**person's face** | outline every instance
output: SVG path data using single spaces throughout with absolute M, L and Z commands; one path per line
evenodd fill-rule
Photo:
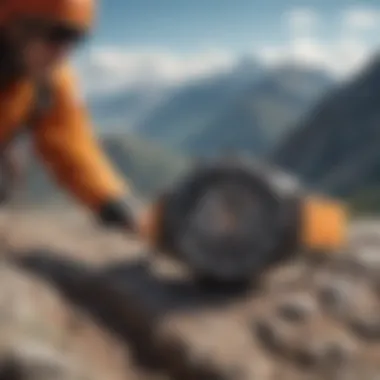
M 20 65 L 27 74 L 34 77 L 39 77 L 48 75 L 62 60 L 64 60 L 81 39 L 84 35 L 79 31 L 71 27 L 60 24 L 56 24 L 33 20 L 24 20 L 12 26 L 9 31 L 12 44 L 14 45 Z

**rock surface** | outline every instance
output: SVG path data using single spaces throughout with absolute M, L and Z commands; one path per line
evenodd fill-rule
M 3 215 L 4 227 L 3 251 L 9 252 L 0 268 L 0 344 L 1 370 L 14 371 L 14 362 L 18 363 L 15 379 L 96 379 L 255 380 L 341 380 L 372 380 L 380 377 L 380 221 L 361 221 L 352 225 L 351 239 L 347 249 L 337 256 L 317 259 L 304 257 L 268 272 L 258 287 L 241 295 L 226 289 L 201 288 L 193 282 L 186 271 L 154 255 L 146 255 L 139 243 L 117 233 L 103 231 L 87 222 L 81 216 L 14 212 Z

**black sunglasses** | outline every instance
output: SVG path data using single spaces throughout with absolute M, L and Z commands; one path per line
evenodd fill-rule
M 45 31 L 43 31 L 42 35 L 49 43 L 56 44 L 78 44 L 84 40 L 86 36 L 86 33 L 77 29 L 68 26 L 60 25 L 56 25 L 45 28 Z
M 81 30 L 76 28 L 69 25 L 62 24 L 48 23 L 38 20 L 28 20 L 23 23 L 24 28 L 27 30 L 29 35 L 37 36 L 42 38 L 48 42 L 54 44 L 78 44 L 84 40 L 87 36 L 87 33 Z

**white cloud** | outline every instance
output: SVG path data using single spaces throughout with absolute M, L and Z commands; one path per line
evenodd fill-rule
M 365 7 L 354 7 L 350 8 L 343 12 L 342 18 L 344 26 L 350 29 L 357 31 L 368 31 L 376 29 L 380 29 L 380 10 L 375 8 Z
M 308 8 L 297 8 L 285 13 L 284 16 L 286 22 L 289 27 L 291 32 L 296 34 L 303 33 L 312 33 L 317 26 L 319 22 L 319 16 L 315 10 Z
M 86 93 L 100 91 L 105 92 L 114 91 L 120 88 L 148 85 L 161 84 L 167 84 L 171 85 L 195 78 L 199 78 L 232 67 L 235 61 L 235 57 L 231 54 L 217 50 L 210 50 L 186 56 L 182 56 L 166 51 L 155 50 L 133 51 L 125 49 L 109 47 L 99 47 L 89 52 L 85 57 L 81 57 L 77 65 L 82 77 L 84 78 L 84 85 Z
M 364 63 L 369 59 L 376 49 L 376 41 L 365 36 L 362 32 L 367 31 L 380 26 L 376 18 L 380 16 L 380 9 L 354 8 L 344 10 L 340 15 L 341 23 L 336 35 L 328 40 L 320 38 L 314 27 L 320 22 L 323 28 L 322 20 L 315 11 L 297 9 L 288 13 L 287 16 L 288 25 L 292 33 L 287 42 L 279 45 L 265 45 L 261 48 L 257 49 L 257 53 L 264 63 L 271 65 L 275 65 L 287 62 L 291 62 L 320 67 L 325 68 L 340 77 L 344 77 L 351 74 L 363 66 Z
M 357 41 L 351 40 L 337 40 L 326 43 L 316 39 L 299 37 L 291 41 L 287 45 L 265 47 L 259 50 L 258 54 L 264 63 L 271 65 L 276 65 L 287 62 L 296 63 L 323 68 L 330 71 L 338 77 L 344 77 L 358 70 L 370 57 L 373 51 L 371 47 Z

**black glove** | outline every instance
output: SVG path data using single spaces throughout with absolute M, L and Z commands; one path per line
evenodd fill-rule
M 131 232 L 138 233 L 138 218 L 141 207 L 140 203 L 137 199 L 132 196 L 128 196 L 120 199 L 111 200 L 102 206 L 99 212 L 99 218 L 102 224 L 108 227 L 120 227 L 126 229 Z

